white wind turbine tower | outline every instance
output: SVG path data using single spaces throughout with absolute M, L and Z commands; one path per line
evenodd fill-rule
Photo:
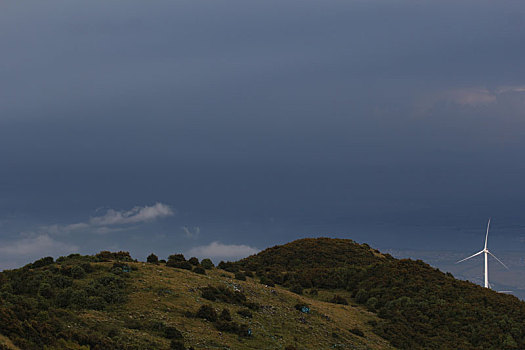
M 485 267 L 484 272 L 484 287 L 487 288 L 490 286 L 488 278 L 488 254 L 489 254 L 493 257 L 506 268 L 508 269 L 508 268 L 503 262 L 490 252 L 487 248 L 488 236 L 490 224 L 491 219 L 489 218 L 487 226 L 486 237 L 485 242 L 484 249 L 468 257 L 457 262 L 455 263 L 460 263 L 483 253 L 484 253 L 484 259 L 485 257 L 484 264 L 485 262 L 484 267 Z

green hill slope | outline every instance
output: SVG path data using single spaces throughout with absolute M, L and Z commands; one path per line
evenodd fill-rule
M 149 263 L 133 261 L 128 254 L 103 252 L 95 256 L 74 255 L 57 259 L 44 258 L 20 269 L 0 272 L 0 349 L 315 349 L 525 349 L 525 304 L 512 296 L 499 294 L 468 282 L 459 281 L 420 261 L 398 260 L 350 240 L 320 238 L 300 240 L 274 247 L 237 262 L 220 264 L 218 269 L 192 258 L 188 262 L 180 255 L 172 255 L 167 263 Z
M 400 260 L 379 253 L 366 245 L 359 245 L 350 240 L 320 238 L 299 240 L 284 245 L 271 248 L 225 267 L 233 270 L 237 268 L 252 270 L 263 279 L 297 290 L 302 288 L 343 289 L 349 292 L 354 300 L 378 315 L 381 320 L 374 325 L 374 332 L 390 341 L 394 346 L 406 349 L 525 349 L 525 303 L 513 296 L 497 293 L 469 282 L 456 280 L 451 274 L 445 274 L 423 262 L 404 259 Z
M 246 277 L 246 281 L 235 279 L 232 273 L 214 268 L 203 271 L 187 263 L 181 262 L 178 269 L 164 264 L 135 262 L 125 253 L 104 253 L 94 257 L 73 255 L 54 262 L 50 259 L 42 259 L 21 269 L 0 272 L 0 349 L 130 349 L 303 349 L 392 349 L 387 341 L 373 333 L 371 324 L 378 321 L 378 317 L 361 306 L 335 304 L 323 300 L 333 298 L 334 292 L 317 295 L 315 299 L 293 293 L 280 287 L 269 287 L 260 283 L 258 278 Z M 310 312 L 305 313 L 297 308 L 308 307 Z M 350 296 L 343 290 L 341 295 Z

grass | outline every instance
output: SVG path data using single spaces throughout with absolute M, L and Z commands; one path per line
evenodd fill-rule
M 150 348 L 168 349 L 170 341 L 163 337 L 162 332 L 151 331 L 152 324 L 161 322 L 168 326 L 173 326 L 182 332 L 186 346 L 191 346 L 195 349 L 283 349 L 291 344 L 298 349 L 326 349 L 330 348 L 373 349 L 387 349 L 391 348 L 386 341 L 372 333 L 367 321 L 377 318 L 374 314 L 354 305 L 339 305 L 326 302 L 335 294 L 322 291 L 314 299 L 307 295 L 298 295 L 278 287 L 268 287 L 259 283 L 257 279 L 249 278 L 245 281 L 235 280 L 231 274 L 221 270 L 208 270 L 206 275 L 197 274 L 190 271 L 144 263 L 130 263 L 139 269 L 133 272 L 131 291 L 128 302 L 111 310 L 102 312 L 86 311 L 81 317 L 90 325 L 118 329 L 122 340 L 133 338 L 137 341 L 141 341 Z M 255 302 L 261 306 L 257 312 L 252 310 L 253 318 L 246 318 L 236 313 L 245 306 L 227 304 L 219 301 L 212 302 L 201 297 L 200 288 L 208 285 L 217 286 L 222 285 L 241 291 L 245 294 L 249 302 Z M 234 322 L 247 324 L 252 332 L 252 336 L 244 337 L 235 334 L 217 331 L 213 323 L 197 318 L 186 316 L 190 313 L 195 313 L 203 304 L 210 304 L 219 314 L 224 308 L 228 308 Z M 311 313 L 306 314 L 297 311 L 294 306 L 298 303 L 310 304 Z M 349 331 L 356 328 L 361 329 L 365 337 L 360 337 Z M 339 294 L 350 300 L 349 296 L 341 292 Z

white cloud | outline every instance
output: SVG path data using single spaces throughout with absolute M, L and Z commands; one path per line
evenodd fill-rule
M 486 89 L 482 88 L 470 88 L 468 89 L 462 89 L 454 90 L 450 91 L 446 94 L 449 100 L 460 105 L 473 106 L 480 106 L 489 104 L 493 103 L 497 101 L 497 94 Z
M 419 112 L 423 112 L 428 110 L 438 103 L 445 102 L 467 107 L 479 107 L 488 106 L 503 101 L 502 97 L 507 96 L 513 96 L 519 100 L 523 101 L 525 90 L 525 85 L 509 85 L 507 86 L 499 86 L 492 89 L 481 87 L 455 88 L 429 94 L 425 96 L 416 103 L 416 110 Z
M 200 232 L 200 227 L 197 226 L 192 228 L 185 226 L 181 227 L 181 228 L 187 238 L 195 238 L 199 236 Z
M 167 205 L 161 203 L 157 203 L 153 206 L 135 207 L 128 211 L 117 211 L 113 209 L 108 210 L 105 215 L 97 217 L 92 217 L 89 222 L 90 224 L 98 226 L 114 225 L 118 225 L 143 222 L 153 221 L 157 219 L 174 215 L 173 210 Z
M 55 235 L 66 234 L 81 231 L 88 231 L 92 233 L 104 234 L 123 230 L 119 225 L 127 225 L 154 221 L 158 219 L 174 215 L 174 210 L 169 206 L 161 203 L 157 203 L 153 206 L 135 207 L 127 211 L 119 211 L 112 209 L 107 210 L 106 214 L 99 216 L 91 217 L 88 222 L 83 222 L 65 225 L 55 224 L 53 225 L 41 226 L 38 232 L 42 234 L 48 234 Z
M 45 234 L 9 242 L 0 242 L 0 256 L 2 257 L 2 261 L 0 261 L 0 269 L 11 268 L 23 265 L 33 260 L 46 256 L 58 256 L 73 253 L 78 251 L 78 246 L 69 244 L 55 240 L 48 235 Z
M 245 245 L 233 245 L 223 244 L 219 242 L 215 241 L 207 245 L 194 247 L 188 251 L 188 256 L 195 256 L 201 258 L 231 259 L 238 259 L 246 257 L 255 254 L 260 251 L 259 249 Z

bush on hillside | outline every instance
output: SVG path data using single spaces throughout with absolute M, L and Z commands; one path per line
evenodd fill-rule
M 200 266 L 197 266 L 193 268 L 193 272 L 200 274 L 201 274 L 205 275 L 206 273 L 205 269 L 204 268 Z
M 176 327 L 170 326 L 166 326 L 164 330 L 164 336 L 169 339 L 183 339 L 183 335 L 182 334 Z
M 214 266 L 213 262 L 210 259 L 206 258 L 201 261 L 201 266 L 205 269 L 212 269 Z
M 332 303 L 337 304 L 348 305 L 348 301 L 343 297 L 337 294 L 336 293 L 330 301 Z
M 217 314 L 214 308 L 210 305 L 202 305 L 198 310 L 196 314 L 196 317 L 200 318 L 205 319 L 211 322 L 215 322 L 217 319 Z
M 219 320 L 227 321 L 231 321 L 232 320 L 230 312 L 227 308 L 224 308 L 219 316 Z
M 246 281 L 246 277 L 244 273 L 240 271 L 236 272 L 235 271 L 235 276 L 234 278 L 238 280 L 245 281 Z
M 158 259 L 157 255 L 156 255 L 152 253 L 147 257 L 147 261 L 148 263 L 157 264 L 159 263 L 159 259 Z

